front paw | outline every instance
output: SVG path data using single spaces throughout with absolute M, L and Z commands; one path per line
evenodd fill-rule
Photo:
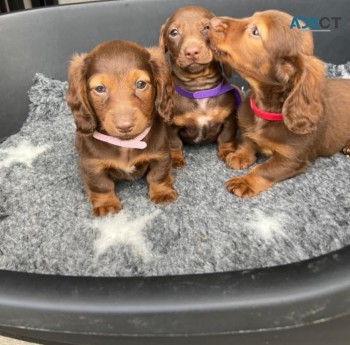
M 350 140 L 343 149 L 342 151 L 346 156 L 350 156 Z
M 225 162 L 227 167 L 231 169 L 237 170 L 241 170 L 246 169 L 253 164 L 256 160 L 256 156 L 254 155 L 246 155 L 239 153 L 229 153 L 226 157 Z
M 247 199 L 257 195 L 266 190 L 270 188 L 274 185 L 276 181 L 268 180 L 253 173 L 249 173 L 249 174 L 242 176 L 232 178 L 226 182 L 226 187 L 229 192 L 239 197 Z
M 169 189 L 166 189 L 152 193 L 150 193 L 150 197 L 151 201 L 157 204 L 166 205 L 176 200 L 178 196 L 177 192 L 173 189 L 171 188 L 167 188 Z
M 171 150 L 172 167 L 175 169 L 179 169 L 184 167 L 186 163 L 181 150 Z
M 247 199 L 254 196 L 258 194 L 253 187 L 251 183 L 248 179 L 247 176 L 241 176 L 239 177 L 234 177 L 227 181 L 226 183 L 226 187 L 229 192 L 239 197 L 245 198 Z
M 110 202 L 106 201 L 104 204 L 96 206 L 93 206 L 92 211 L 94 215 L 99 217 L 104 216 L 108 214 L 115 214 L 121 211 L 122 210 L 122 206 L 120 202 L 119 201 L 111 200 Z
M 218 147 L 218 157 L 220 160 L 225 161 L 225 160 L 228 155 L 229 154 L 234 152 L 236 148 L 235 148 L 234 144 L 230 143 L 227 143 L 223 144 L 219 144 Z

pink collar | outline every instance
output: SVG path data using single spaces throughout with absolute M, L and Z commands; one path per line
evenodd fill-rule
M 257 107 L 252 97 L 250 97 L 250 104 L 251 108 L 255 114 L 257 116 L 263 119 L 270 121 L 283 121 L 283 115 L 278 113 L 265 112 Z
M 117 146 L 123 147 L 126 148 L 143 149 L 147 147 L 147 143 L 143 141 L 142 140 L 146 137 L 149 132 L 151 128 L 152 127 L 148 127 L 140 134 L 134 138 L 129 140 L 122 140 L 112 136 L 105 135 L 96 131 L 93 133 L 93 137 L 98 140 Z

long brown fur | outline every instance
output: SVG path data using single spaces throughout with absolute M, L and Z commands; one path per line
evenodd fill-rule
M 164 55 L 159 48 L 143 48 L 134 43 L 125 41 L 110 41 L 99 45 L 88 53 L 73 56 L 68 72 L 69 86 L 67 94 L 67 101 L 72 111 L 76 124 L 76 146 L 79 156 L 79 166 L 87 195 L 92 204 L 92 212 L 97 216 L 119 212 L 123 206 L 115 193 L 115 180 L 125 179 L 130 180 L 140 178 L 146 174 L 149 187 L 149 197 L 154 203 L 166 204 L 177 199 L 177 194 L 173 187 L 173 180 L 171 172 L 171 161 L 169 141 L 166 132 L 165 122 L 170 122 L 173 115 L 173 84 Z M 96 130 L 103 134 L 126 140 L 132 139 L 141 133 L 149 126 L 152 128 L 144 140 L 148 145 L 144 150 L 119 147 L 95 139 L 92 134 Z M 145 87 L 141 89 L 136 86 L 139 81 L 146 82 Z
M 226 183 L 229 191 L 240 197 L 249 198 L 269 188 L 279 181 L 292 177 L 304 171 L 310 162 L 320 156 L 330 156 L 343 149 L 344 153 L 350 154 L 350 96 L 350 80 L 325 79 L 324 64 L 313 55 L 313 40 L 311 31 L 301 31 L 295 28 L 289 29 L 292 18 L 288 13 L 271 10 L 257 13 L 250 17 L 241 19 L 218 17 L 211 20 L 208 34 L 212 50 L 218 60 L 229 65 L 249 82 L 251 89 L 245 101 L 238 111 L 238 121 L 241 134 L 240 143 L 236 152 L 228 155 L 226 162 L 231 169 L 246 169 L 255 162 L 257 152 L 265 154 L 269 159 L 255 167 L 246 175 L 232 178 Z M 250 106 L 251 96 L 260 109 L 269 112 L 282 113 L 284 121 L 278 122 L 268 121 L 255 116 Z

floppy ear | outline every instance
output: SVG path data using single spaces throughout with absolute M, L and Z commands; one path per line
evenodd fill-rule
M 166 29 L 167 23 L 169 19 L 170 18 L 168 18 L 165 23 L 161 26 L 159 40 L 159 46 L 165 54 L 168 50 L 166 44 L 166 36 L 165 38 L 166 33 Z
M 164 54 L 160 48 L 156 47 L 146 49 L 150 52 L 150 58 L 149 62 L 151 66 L 152 71 L 156 86 L 156 103 L 158 112 L 160 116 L 164 119 L 166 123 L 171 123 L 173 117 L 174 99 L 174 86 L 173 82 L 167 62 Z
M 321 93 L 322 86 L 324 79 L 324 67 L 321 61 L 314 57 L 301 54 L 298 63 L 297 70 L 295 74 L 292 89 L 283 106 L 282 111 L 284 122 L 289 130 L 297 134 L 305 134 L 313 132 L 317 129 L 318 122 L 323 113 L 323 109 Z
M 87 135 L 92 134 L 96 128 L 96 124 L 92 109 L 89 103 L 87 95 L 86 66 L 86 60 L 87 54 L 78 54 L 73 56 L 68 69 L 68 90 L 66 96 L 67 102 L 73 114 L 78 132 Z

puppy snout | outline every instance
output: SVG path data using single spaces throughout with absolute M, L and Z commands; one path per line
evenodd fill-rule
M 200 47 L 194 45 L 186 47 L 184 51 L 186 58 L 194 60 L 198 59 L 200 52 Z
M 134 124 L 129 120 L 117 120 L 116 123 L 116 128 L 122 133 L 127 133 L 131 132 L 134 127 Z

